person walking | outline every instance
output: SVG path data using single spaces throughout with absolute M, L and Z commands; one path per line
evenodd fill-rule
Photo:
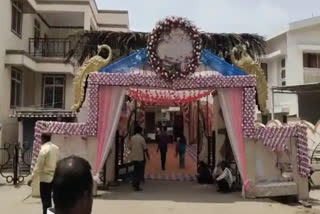
M 40 193 L 43 211 L 43 214 L 47 214 L 47 209 L 52 206 L 52 200 L 51 196 L 52 192 L 52 182 L 54 175 L 57 163 L 59 159 L 59 148 L 51 142 L 51 134 L 42 134 L 41 138 L 42 144 L 34 170 L 30 180 L 29 179 L 28 185 L 30 186 L 33 180 L 37 176 L 39 176 L 40 182 Z
M 161 151 L 160 152 L 161 156 L 161 165 L 163 172 L 166 168 L 166 157 L 168 145 L 169 139 L 169 137 L 167 133 L 167 127 L 164 127 L 162 132 L 159 138 L 159 140 L 157 152 Z
M 185 168 L 185 161 L 186 145 L 186 140 L 183 134 L 182 133 L 178 139 L 177 139 L 176 156 L 180 155 L 179 156 L 179 165 L 181 169 Z
M 130 158 L 134 166 L 133 179 L 132 184 L 135 191 L 141 191 L 140 184 L 143 179 L 144 168 L 144 164 L 145 156 L 147 152 L 147 147 L 146 142 L 143 136 L 142 135 L 142 129 L 140 126 L 136 126 L 135 131 L 135 135 L 130 139 L 129 144 L 130 154 Z M 149 158 L 148 154 L 146 158 Z

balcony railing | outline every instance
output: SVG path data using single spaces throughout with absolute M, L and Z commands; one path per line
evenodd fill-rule
M 304 67 L 304 81 L 305 85 L 307 83 L 311 83 L 320 82 L 320 68 L 310 68 Z
M 44 38 L 30 38 L 29 41 L 29 54 L 36 57 L 66 57 L 67 54 L 70 49 L 71 45 L 71 41 L 66 39 L 58 39 L 52 38 L 48 39 Z

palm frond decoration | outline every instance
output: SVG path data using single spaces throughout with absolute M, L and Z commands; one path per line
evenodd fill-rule
M 139 49 L 147 47 L 147 40 L 149 33 L 141 32 L 125 32 L 103 31 L 84 31 L 70 36 L 69 38 L 72 42 L 71 48 L 67 56 L 67 62 L 73 60 L 80 65 L 87 59 L 97 54 L 97 45 L 108 44 L 113 50 L 115 55 L 114 60 L 116 60 L 133 52 Z M 264 54 L 265 45 L 265 41 L 263 37 L 256 34 L 243 34 L 223 33 L 219 34 L 215 33 L 207 33 L 203 32 L 201 35 L 203 46 L 204 48 L 208 49 L 217 55 L 225 59 L 226 61 L 231 62 L 231 53 L 234 47 L 245 47 L 249 55 L 254 59 Z M 236 58 L 240 57 L 240 52 L 239 55 L 235 54 Z

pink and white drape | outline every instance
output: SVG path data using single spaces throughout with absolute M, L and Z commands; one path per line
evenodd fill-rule
M 100 87 L 99 92 L 99 101 L 98 134 L 98 138 L 97 153 L 95 165 L 95 172 L 97 177 L 104 164 L 109 154 L 112 147 L 112 144 L 114 140 L 120 117 L 125 93 L 125 88 L 119 87 L 107 87 L 103 86 L 105 87 Z
M 223 89 L 218 89 L 219 100 L 222 110 L 225 123 L 230 141 L 231 146 L 242 178 L 245 189 L 249 188 L 248 187 L 248 182 L 246 169 L 245 150 L 245 143 L 242 125 L 243 113 L 242 115 L 243 97 L 242 88 L 225 88 Z
M 214 130 L 213 123 L 214 119 L 213 112 L 213 104 L 208 101 L 204 102 L 205 101 L 201 101 L 201 103 L 200 107 L 204 117 L 205 129 L 207 135 L 210 136 L 212 135 L 212 131 Z

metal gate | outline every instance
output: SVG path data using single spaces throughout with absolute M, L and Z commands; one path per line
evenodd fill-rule
M 133 135 L 135 127 L 137 124 L 137 119 L 136 115 L 137 111 L 137 107 L 135 105 L 135 110 L 130 113 L 127 126 L 127 131 L 128 131 L 124 136 L 120 136 L 118 132 L 115 139 L 116 145 L 115 151 L 116 149 L 115 164 L 116 162 L 115 171 L 115 179 L 116 181 L 121 180 L 125 180 L 123 181 L 130 179 L 133 171 L 133 163 L 129 161 L 129 153 L 128 142 L 131 136 Z
M 0 147 L 0 176 L 4 178 L 5 179 L 7 183 L 16 185 L 22 183 L 27 176 L 30 175 L 30 170 L 32 155 L 32 147 L 28 149 L 26 149 L 22 148 L 18 143 L 16 144 L 6 144 L 2 147 Z

